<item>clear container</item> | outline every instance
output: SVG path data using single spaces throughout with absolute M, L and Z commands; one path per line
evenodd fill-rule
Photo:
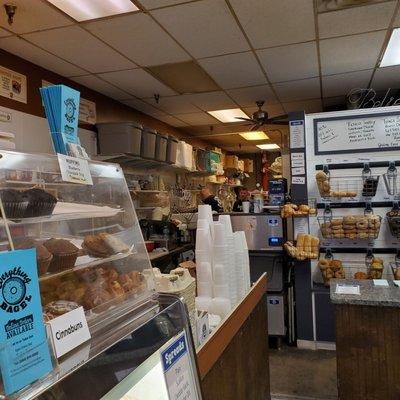
M 167 150 L 168 136 L 163 135 L 159 133 L 157 133 L 156 139 L 155 158 L 157 161 L 166 162 L 167 156 Z
M 125 122 L 121 123 L 101 123 L 97 124 L 99 142 L 100 154 L 109 155 L 123 153 L 128 153 L 137 156 L 141 155 L 142 126 L 135 122 Z
M 155 158 L 156 142 L 157 132 L 148 128 L 144 128 L 142 132 L 141 145 L 141 157 L 144 158 L 154 160 Z

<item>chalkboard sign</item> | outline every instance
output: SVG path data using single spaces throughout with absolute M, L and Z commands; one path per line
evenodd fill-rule
M 400 113 L 380 113 L 364 115 L 315 119 L 314 124 L 315 150 L 315 155 L 330 154 L 337 154 L 376 151 L 391 151 L 400 149 Z

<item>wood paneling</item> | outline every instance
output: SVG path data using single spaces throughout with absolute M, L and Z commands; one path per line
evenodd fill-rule
M 64 77 L 42 68 L 19 57 L 0 49 L 0 65 L 27 76 L 27 104 L 26 104 L 0 96 L 0 106 L 2 106 L 37 116 L 44 117 L 44 110 L 42 106 L 39 89 L 42 85 L 42 79 L 49 81 L 55 84 L 64 84 L 74 88 L 80 91 L 83 98 L 96 102 L 97 112 L 97 122 L 126 121 L 130 121 L 135 120 L 149 127 L 174 136 L 179 137 L 188 136 L 183 131 L 179 130 L 123 104 Z M 93 129 L 93 126 L 84 125 L 85 129 Z
M 259 280 L 248 295 L 200 350 L 198 354 L 198 365 L 202 382 L 203 400 L 270 400 L 268 334 L 267 321 L 267 308 L 264 300 L 266 291 L 266 275 L 264 274 Z
M 336 319 L 336 343 L 339 399 L 344 400 L 400 400 L 400 308 L 344 305 L 335 305 Z

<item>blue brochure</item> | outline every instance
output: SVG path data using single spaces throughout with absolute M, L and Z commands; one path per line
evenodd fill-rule
M 0 263 L 1 267 L 0 278 L 0 365 L 5 394 L 9 395 L 21 389 L 49 373 L 52 369 L 52 365 L 45 328 L 43 321 L 36 260 L 36 249 L 29 249 L 4 252 L 0 253 Z

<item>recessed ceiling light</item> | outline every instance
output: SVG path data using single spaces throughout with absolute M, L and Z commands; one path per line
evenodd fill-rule
M 269 139 L 269 137 L 262 131 L 255 131 L 251 132 L 243 132 L 238 134 L 243 137 L 245 139 L 250 141 L 265 140 Z
M 257 145 L 257 147 L 263 150 L 269 150 L 278 149 L 280 148 L 279 145 L 275 144 L 259 144 L 261 145 Z
M 77 21 L 85 21 L 119 14 L 131 12 L 139 10 L 137 6 L 130 0 L 57 0 L 47 0 L 52 4 L 70 16 Z
M 240 122 L 240 120 L 236 117 L 248 118 L 248 117 L 241 109 L 237 108 L 238 109 L 229 109 L 223 110 L 207 111 L 207 112 L 214 117 L 224 123 L 235 122 Z
M 393 30 L 391 36 L 380 64 L 380 67 L 384 67 L 388 66 L 399 65 L 400 63 L 400 28 L 398 28 Z

